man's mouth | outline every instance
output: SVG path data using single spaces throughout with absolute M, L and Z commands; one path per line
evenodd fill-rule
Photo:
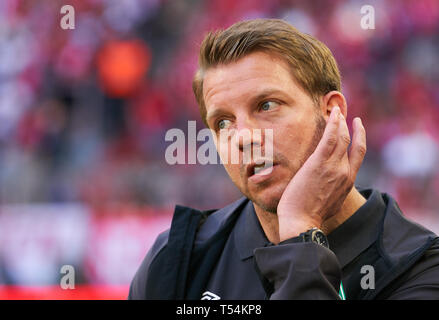
M 265 175 L 270 174 L 276 164 L 271 161 L 266 161 L 261 163 L 255 164 L 257 163 L 252 163 L 247 166 L 247 177 L 249 178 L 255 175 Z
M 269 164 L 266 166 L 265 164 L 260 166 L 255 166 L 254 169 L 254 175 L 259 174 L 263 175 L 265 173 L 263 172 L 269 171 L 265 169 L 272 169 L 273 165 L 274 164 Z

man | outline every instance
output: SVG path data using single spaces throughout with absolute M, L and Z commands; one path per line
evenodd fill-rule
M 237 23 L 226 30 L 208 34 L 200 47 L 200 67 L 194 79 L 193 86 L 203 120 L 214 134 L 217 149 L 229 176 L 245 197 L 219 210 L 200 211 L 177 205 L 170 230 L 161 234 L 141 265 L 131 284 L 129 299 L 358 299 L 439 299 L 439 241 L 435 234 L 405 219 L 393 198 L 376 190 L 358 191 L 353 185 L 366 151 L 365 130 L 359 118 L 354 118 L 352 141 L 346 124 L 347 104 L 341 90 L 340 75 L 334 58 L 326 46 L 310 36 L 301 33 L 284 21 L 272 19 L 259 19 Z M 264 150 L 272 149 L 272 159 L 266 153 L 258 159 L 243 161 L 256 148 Z M 239 163 L 230 161 L 230 154 L 239 153 Z M 239 135 L 243 131 L 254 132 L 261 129 L 263 134 Z

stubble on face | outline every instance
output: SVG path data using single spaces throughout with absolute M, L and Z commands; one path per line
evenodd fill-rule
M 303 157 L 297 159 L 299 162 L 299 167 L 296 172 L 291 172 L 291 176 L 289 182 L 293 178 L 298 170 L 303 166 L 306 161 L 312 154 L 314 152 L 322 137 L 326 126 L 326 122 L 323 116 L 316 112 L 315 119 L 316 126 L 310 144 L 306 150 Z M 268 201 L 264 201 L 263 199 L 259 199 L 257 195 L 252 195 L 246 190 L 241 190 L 254 204 L 258 206 L 265 211 L 270 213 L 277 214 L 277 207 L 281 197 L 275 198 Z M 274 152 L 274 159 L 275 163 L 277 160 L 281 163 L 288 165 L 289 163 L 288 158 L 281 154 Z M 260 187 L 261 189 L 267 186 L 261 183 Z M 281 192 L 282 194 L 286 187 L 286 185 Z

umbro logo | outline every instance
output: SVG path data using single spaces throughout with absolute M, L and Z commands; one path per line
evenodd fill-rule
M 221 298 L 217 295 L 209 291 L 207 291 L 202 294 L 201 300 L 220 300 Z

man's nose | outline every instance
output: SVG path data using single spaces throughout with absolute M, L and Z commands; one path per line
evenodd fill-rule
M 262 147 L 263 143 L 263 136 L 262 129 L 254 122 L 247 118 L 243 120 L 238 122 L 237 122 L 235 135 L 234 136 L 234 142 L 236 147 L 242 152 L 251 154 L 252 148 L 258 148 Z

